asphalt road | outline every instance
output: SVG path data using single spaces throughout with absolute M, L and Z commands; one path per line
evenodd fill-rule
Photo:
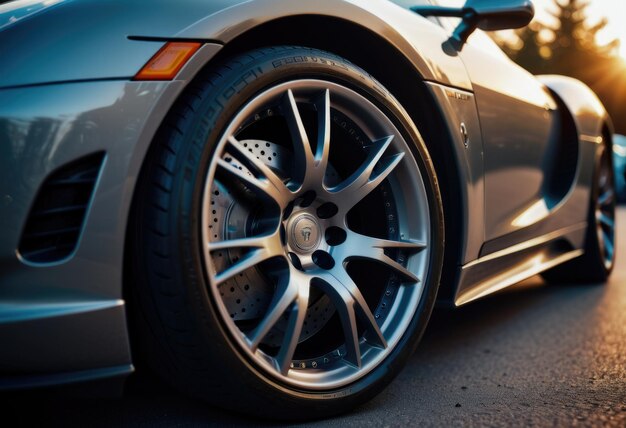
M 616 271 L 607 285 L 549 286 L 535 278 L 492 297 L 457 310 L 437 309 L 420 348 L 395 382 L 373 401 L 347 415 L 307 426 L 477 426 L 626 426 L 626 207 L 619 210 L 618 259 Z M 145 426 L 149 427 L 236 426 L 261 425 L 258 421 L 249 420 L 212 408 L 178 394 L 151 378 L 135 378 L 131 390 L 122 400 L 67 397 L 54 392 L 0 394 L 3 421 L 14 420 L 9 426 Z

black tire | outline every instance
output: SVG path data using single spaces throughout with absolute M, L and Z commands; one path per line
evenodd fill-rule
M 565 284 L 605 284 L 614 268 L 615 254 L 614 238 L 615 234 L 615 215 L 616 199 L 614 173 L 612 159 L 612 151 L 606 146 L 602 146 L 602 149 L 598 152 L 594 174 L 594 179 L 589 206 L 588 223 L 586 234 L 584 252 L 582 256 L 563 264 L 543 273 L 543 277 L 549 282 Z M 605 224 L 600 220 L 599 213 L 603 214 L 612 225 Z M 611 248 L 607 248 L 609 244 Z
M 188 394 L 219 406 L 252 415 L 276 419 L 299 419 L 320 418 L 347 411 L 375 396 L 396 376 L 416 347 L 424 331 L 434 304 L 442 267 L 444 230 L 441 198 L 436 175 L 425 145 L 408 115 L 391 95 L 367 73 L 341 58 L 322 51 L 296 47 L 277 47 L 256 50 L 204 71 L 186 90 L 173 108 L 156 136 L 143 168 L 136 193 L 132 223 L 133 293 L 139 317 L 137 336 L 144 354 L 152 368 L 169 383 Z M 214 153 L 216 143 L 229 121 L 243 104 L 264 89 L 282 82 L 304 77 L 322 79 L 340 83 L 357 91 L 385 111 L 414 147 L 413 154 L 427 189 L 431 222 L 432 250 L 418 308 L 400 342 L 379 366 L 354 383 L 336 389 L 316 391 L 296 388 L 278 381 L 261 369 L 243 353 L 226 328 L 213 299 L 207 291 L 208 281 L 204 266 L 200 227 L 200 211 L 208 165 Z

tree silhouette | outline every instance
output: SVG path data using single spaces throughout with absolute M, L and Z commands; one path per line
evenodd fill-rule
M 541 73 L 545 58 L 541 54 L 542 43 L 540 40 L 540 35 L 544 27 L 541 23 L 534 21 L 529 26 L 517 31 L 517 35 L 518 39 L 516 44 L 512 45 L 508 44 L 502 44 L 505 51 L 513 60 L 520 64 L 528 70 L 536 74 Z
M 604 19 L 593 25 L 589 25 L 586 13 L 589 1 L 585 0 L 553 0 L 555 27 L 535 21 L 531 25 L 516 32 L 518 40 L 514 43 L 500 39 L 497 40 L 513 60 L 531 72 L 537 74 L 560 74 L 577 78 L 591 87 L 602 100 L 613 119 L 616 129 L 619 133 L 626 134 L 626 62 L 616 56 L 620 41 L 615 40 L 603 45 L 597 44 L 597 34 L 606 27 L 608 20 Z M 540 36 L 544 33 L 550 33 L 552 37 L 547 39 Z

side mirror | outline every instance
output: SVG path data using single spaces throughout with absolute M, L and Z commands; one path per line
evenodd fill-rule
M 487 31 L 492 31 L 521 28 L 526 26 L 533 20 L 535 12 L 532 0 L 468 0 L 462 8 L 454 8 L 434 6 L 416 6 L 410 9 L 423 16 L 456 17 L 462 18 L 462 21 L 456 29 L 452 37 L 461 43 L 465 43 L 471 34 L 478 28 Z

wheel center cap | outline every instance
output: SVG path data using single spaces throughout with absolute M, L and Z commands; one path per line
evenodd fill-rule
M 318 247 L 321 237 L 320 227 L 315 217 L 309 214 L 303 214 L 296 217 L 291 223 L 289 238 L 290 244 L 297 249 L 303 252 L 309 252 Z

